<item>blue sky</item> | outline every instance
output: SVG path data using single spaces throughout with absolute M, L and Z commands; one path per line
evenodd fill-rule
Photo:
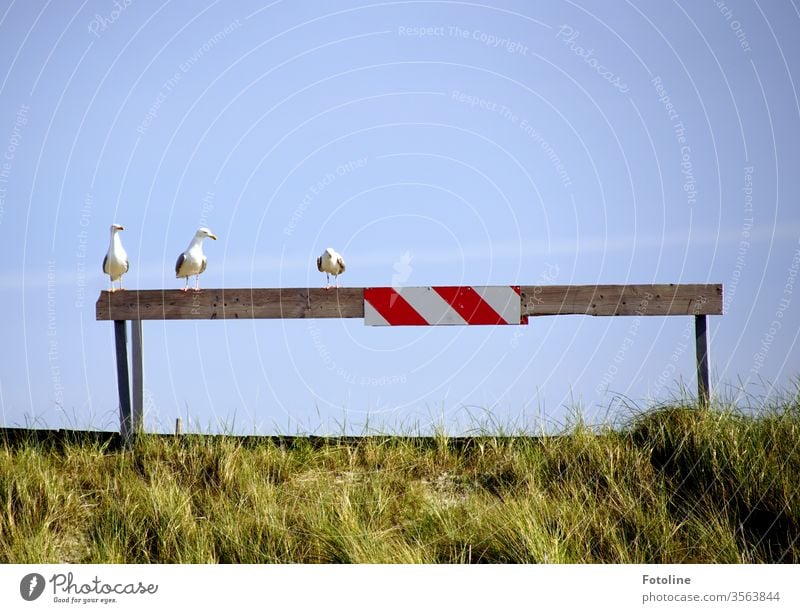
M 173 265 L 199 225 L 208 225 L 221 239 L 207 242 L 204 287 L 313 287 L 325 284 L 314 260 L 329 245 L 342 252 L 349 266 L 340 283 L 350 286 L 457 284 L 725 283 L 725 316 L 710 319 L 713 384 L 718 394 L 760 396 L 792 388 L 800 365 L 800 208 L 798 67 L 800 12 L 794 2 L 439 2 L 118 2 L 8 2 L 0 4 L 0 299 L 4 305 L 0 362 L 0 419 L 5 426 L 117 428 L 117 406 L 112 326 L 94 319 L 94 303 L 107 282 L 100 270 L 111 222 L 120 223 L 131 262 L 126 288 L 177 288 Z M 558 427 L 577 406 L 595 423 L 624 414 L 620 398 L 644 407 L 695 387 L 691 319 L 566 317 L 534 318 L 528 327 L 375 329 L 358 320 L 144 322 L 147 428 L 169 431 L 178 415 L 202 431 L 340 433 L 376 429 L 423 432 L 436 422 L 455 434 L 473 427 Z

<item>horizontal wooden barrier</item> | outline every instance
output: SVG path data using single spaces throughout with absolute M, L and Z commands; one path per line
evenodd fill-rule
M 630 284 L 626 285 L 579 285 L 523 286 L 521 294 L 523 315 L 549 315 L 580 314 L 596 316 L 675 315 L 721 315 L 723 311 L 723 284 Z
M 229 289 L 203 289 L 199 292 L 175 290 L 140 290 L 102 291 L 96 303 L 96 320 L 169 320 L 359 318 L 364 318 L 364 288 L 340 288 L 336 289 L 308 288 L 233 288 Z M 578 314 L 597 316 L 655 315 L 722 315 L 722 284 L 630 284 L 626 285 L 581 285 L 521 286 L 521 315 L 534 316 Z
M 102 291 L 96 304 L 96 320 L 114 320 L 118 386 L 120 401 L 120 433 L 127 444 L 143 426 L 143 369 L 142 320 L 282 319 L 323 318 L 364 318 L 364 288 L 234 288 L 230 289 L 204 289 L 198 292 L 175 290 L 134 290 Z M 695 317 L 698 399 L 708 404 L 710 392 L 707 315 L 719 315 L 723 313 L 722 284 L 627 284 L 612 285 L 520 286 L 520 317 L 575 314 L 598 316 L 641 316 L 689 315 Z M 129 319 L 131 323 L 133 386 L 131 390 L 128 365 L 126 323 Z

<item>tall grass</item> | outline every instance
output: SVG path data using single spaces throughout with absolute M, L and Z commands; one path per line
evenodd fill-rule
M 728 410 L 670 406 L 638 416 L 622 428 L 594 431 L 578 422 L 560 437 L 480 436 L 458 441 L 444 437 L 374 437 L 321 444 L 300 440 L 286 445 L 269 438 L 257 443 L 231 437 L 142 435 L 132 451 L 115 450 L 98 442 L 75 440 L 58 445 L 0 442 L 0 561 L 6 563 L 208 563 L 323 562 L 370 563 L 699 563 L 800 562 L 800 407 L 794 398 L 755 417 Z

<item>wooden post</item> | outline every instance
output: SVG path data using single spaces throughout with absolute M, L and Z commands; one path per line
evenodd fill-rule
M 132 352 L 132 385 L 133 389 L 132 402 L 132 429 L 133 433 L 138 434 L 142 432 L 144 428 L 143 417 L 143 361 L 142 338 L 142 320 L 131 320 Z
M 709 354 L 708 347 L 708 340 L 706 315 L 695 315 L 695 322 L 696 351 L 697 363 L 697 372 L 698 400 L 704 406 L 708 406 L 710 398 Z
M 183 433 L 182 426 L 182 421 L 180 417 L 178 417 L 177 419 L 176 417 L 175 428 L 175 435 L 180 437 Z
M 120 434 L 123 440 L 126 445 L 130 444 L 131 438 L 131 404 L 128 367 L 127 348 L 126 321 L 122 320 L 115 320 L 114 322 L 117 369 L 118 389 L 120 405 Z

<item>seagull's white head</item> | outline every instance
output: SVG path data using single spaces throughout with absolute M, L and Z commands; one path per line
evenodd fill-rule
M 195 237 L 198 238 L 210 238 L 217 241 L 217 236 L 212 233 L 211 230 L 205 227 L 202 227 L 197 230 Z
M 118 224 L 112 224 L 110 227 L 110 231 L 112 235 L 116 232 L 123 230 L 124 230 L 124 227 Z
M 336 254 L 335 250 L 332 248 L 328 247 L 325 251 L 330 257 L 334 257 Z

